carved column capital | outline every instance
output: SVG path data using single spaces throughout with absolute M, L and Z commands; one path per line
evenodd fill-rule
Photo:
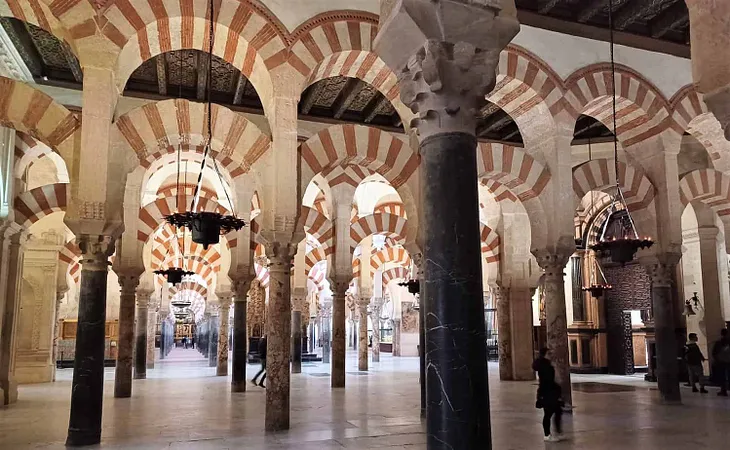
M 676 267 L 681 258 L 681 253 L 676 253 L 672 252 L 648 256 L 643 257 L 639 259 L 640 264 L 644 267 L 652 282 L 652 287 L 671 287 L 676 273 Z
M 148 308 L 150 305 L 150 300 L 152 295 L 154 291 L 150 289 L 138 289 L 136 293 L 137 307 L 140 308 Z
M 140 281 L 140 274 L 136 272 L 128 271 L 121 271 L 116 275 L 118 275 L 118 279 L 121 289 L 121 295 L 135 295 L 138 286 Z
M 219 306 L 223 311 L 227 311 L 230 307 L 232 302 L 233 297 L 233 293 L 229 291 L 224 292 L 216 292 L 217 297 Z
M 82 270 L 91 271 L 107 271 L 110 264 L 108 260 L 110 256 L 114 253 L 115 247 L 115 239 L 110 236 L 82 234 L 75 240 L 81 251 L 81 260 Z
M 239 278 L 235 278 L 232 283 L 232 287 L 235 293 L 233 301 L 236 302 L 246 302 L 247 300 L 248 294 L 252 286 L 252 283 L 256 276 L 251 274 Z
M 293 261 L 298 247 L 294 243 L 279 242 L 275 241 L 269 243 L 265 246 L 267 255 L 269 259 L 269 270 L 273 273 L 285 273 L 289 274 L 293 265 Z
M 335 277 L 335 279 L 330 281 L 331 289 L 335 297 L 344 298 L 349 287 L 350 283 L 350 278 L 346 277 Z
M 537 262 L 541 269 L 543 269 L 545 273 L 546 281 L 562 281 L 564 276 L 564 269 L 570 257 L 571 253 L 564 251 L 556 251 L 548 249 L 540 249 L 533 252 Z

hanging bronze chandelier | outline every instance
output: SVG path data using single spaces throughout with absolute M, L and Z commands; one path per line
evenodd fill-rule
M 591 272 L 589 276 L 589 285 L 581 288 L 581 290 L 585 292 L 589 292 L 594 298 L 598 299 L 604 295 L 605 291 L 613 289 L 612 285 L 608 284 L 606 277 L 599 264 L 594 259 L 594 266 L 596 270 Z M 596 274 L 600 275 L 600 280 L 599 278 Z
M 226 234 L 232 231 L 238 231 L 246 225 L 244 220 L 236 217 L 227 188 L 227 184 L 223 179 L 215 158 L 211 158 L 213 166 L 219 178 L 233 215 L 224 215 L 218 212 L 200 211 L 198 209 L 203 176 L 212 143 L 212 69 L 214 38 L 214 22 L 210 20 L 209 38 L 208 73 L 206 89 L 207 103 L 207 137 L 199 174 L 190 210 L 185 212 L 177 212 L 165 217 L 166 221 L 174 226 L 191 229 L 192 241 L 202 245 L 206 250 L 211 245 L 219 243 L 221 234 Z M 214 1 L 210 0 L 210 15 L 214 18 Z
M 614 151 L 614 169 L 616 182 L 614 199 L 614 204 L 621 204 L 623 208 L 617 208 L 606 221 L 606 225 L 613 219 L 616 223 L 615 231 L 612 236 L 606 236 L 606 226 L 598 242 L 590 247 L 601 255 L 610 257 L 612 261 L 623 265 L 633 260 L 638 250 L 651 247 L 654 242 L 650 237 L 640 237 L 632 218 L 619 181 L 617 122 L 616 89 L 616 74 L 614 50 L 614 35 L 613 12 L 614 0 L 609 0 L 608 14 L 609 18 L 610 40 L 611 75 Z
M 414 295 L 420 293 L 420 282 L 416 279 L 413 279 L 398 283 L 399 286 L 405 287 L 407 288 L 409 293 Z

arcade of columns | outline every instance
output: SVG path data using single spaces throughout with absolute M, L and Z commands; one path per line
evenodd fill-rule
M 382 0 L 380 15 L 357 11 L 322 13 L 290 32 L 262 1 L 223 2 L 215 17 L 214 53 L 238 67 L 259 93 L 266 117 L 238 113 L 215 104 L 212 149 L 224 172 L 220 185 L 212 173 L 205 173 L 205 204 L 211 209 L 236 212 L 251 225 L 205 250 L 163 224 L 162 215 L 190 202 L 191 188 L 171 189 L 169 166 L 179 145 L 185 148 L 185 161 L 198 163 L 205 140 L 203 105 L 185 100 L 166 100 L 131 109 L 120 94 L 130 74 L 151 55 L 182 48 L 206 50 L 207 1 L 165 0 L 137 6 L 115 1 L 101 8 L 85 0 L 58 2 L 38 0 L 31 9 L 0 1 L 0 13 L 38 25 L 68 43 L 84 72 L 81 113 L 74 113 L 31 85 L 0 76 L 0 121 L 2 125 L 2 244 L 0 248 L 0 388 L 5 405 L 17 400 L 16 374 L 27 328 L 40 329 L 21 313 L 23 282 L 47 303 L 36 306 L 55 325 L 66 291 L 76 291 L 78 306 L 68 445 L 76 446 L 100 442 L 109 266 L 120 285 L 115 397 L 128 397 L 154 360 L 154 324 L 171 322 L 170 299 L 184 294 L 193 299 L 195 318 L 214 331 L 216 352 L 210 355 L 219 375 L 228 375 L 228 328 L 233 327 L 232 392 L 246 391 L 246 344 L 254 322 L 264 326 L 268 338 L 266 430 L 289 429 L 290 371 L 292 341 L 301 342 L 303 325 L 314 310 L 322 320 L 333 388 L 345 387 L 347 296 L 359 318 L 359 369 L 368 369 L 367 314 L 379 315 L 381 296 L 373 297 L 371 235 L 386 235 L 386 252 L 376 267 L 395 270 L 386 280 L 421 279 L 422 402 L 427 421 L 429 448 L 483 448 L 490 438 L 483 294 L 487 283 L 497 303 L 501 379 L 532 379 L 532 296 L 541 282 L 548 341 L 567 400 L 571 400 L 564 269 L 575 249 L 574 218 L 594 206 L 590 193 L 609 191 L 615 183 L 608 152 L 589 162 L 571 146 L 576 120 L 583 113 L 611 127 L 609 69 L 602 60 L 562 76 L 528 49 L 510 43 L 520 30 L 512 1 Z M 721 291 L 716 236 L 726 235 L 730 184 L 727 149 L 730 79 L 728 51 L 730 4 L 690 0 L 694 82 L 670 96 L 634 69 L 620 64 L 617 72 L 618 138 L 621 146 L 619 179 L 642 234 L 652 235 L 657 243 L 638 257 L 650 279 L 660 395 L 666 402 L 679 402 L 676 331 L 683 328 L 678 277 L 682 248 L 682 214 L 688 204 L 696 211 L 703 267 L 714 267 L 714 276 L 702 277 L 705 296 Z M 297 106 L 306 86 L 332 76 L 356 77 L 371 84 L 389 99 L 405 123 L 406 136 L 366 126 L 339 124 L 301 130 Z M 477 141 L 475 117 L 486 97 L 517 121 L 525 148 Z M 356 185 L 375 178 L 395 191 L 395 205 L 365 214 L 353 210 Z M 38 144 L 51 150 L 35 157 L 52 159 L 59 169 L 53 182 L 30 184 L 22 175 L 30 153 Z M 178 262 L 193 268 L 197 276 L 182 288 L 169 287 L 151 272 Z M 681 156 L 685 131 L 701 143 L 713 163 L 688 169 Z M 62 212 L 68 234 L 39 233 L 34 227 L 55 212 Z M 706 306 L 715 316 L 704 324 L 708 340 L 720 333 L 723 305 Z M 53 325 L 30 340 L 47 342 L 49 362 L 59 333 Z M 308 304 L 327 279 L 332 295 Z M 232 200 L 224 202 L 219 185 L 231 186 Z M 176 257 L 175 248 L 187 248 L 190 253 Z

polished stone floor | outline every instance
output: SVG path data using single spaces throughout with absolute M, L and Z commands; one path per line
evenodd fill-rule
M 329 386 L 329 365 L 306 363 L 302 373 L 292 376 L 292 429 L 272 436 L 263 432 L 264 389 L 251 386 L 246 394 L 230 394 L 228 378 L 214 376 L 214 371 L 196 351 L 177 349 L 150 371 L 148 380 L 135 381 L 132 399 L 113 399 L 113 369 L 107 369 L 105 391 L 102 448 L 131 450 L 174 449 L 298 449 L 425 449 L 425 435 L 419 416 L 418 362 L 416 358 L 393 358 L 387 355 L 367 373 L 358 372 L 355 352 L 348 355 L 347 389 L 332 391 Z M 574 415 L 565 417 L 567 442 L 544 444 L 539 423 L 541 413 L 534 408 L 534 383 L 499 382 L 495 365 L 490 367 L 492 418 L 495 450 L 524 450 L 550 448 L 592 450 L 634 448 L 646 450 L 722 449 L 730 443 L 730 400 L 716 397 L 715 393 L 700 397 L 684 390 L 684 406 L 663 406 L 659 404 L 654 386 L 636 377 L 595 376 L 575 376 Z M 19 404 L 0 410 L 0 449 L 63 448 L 68 422 L 71 369 L 59 371 L 57 383 L 21 387 Z M 259 367 L 249 366 L 249 378 Z

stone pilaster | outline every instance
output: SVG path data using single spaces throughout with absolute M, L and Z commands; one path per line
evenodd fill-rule
M 68 436 L 66 442 L 66 446 L 77 446 L 92 445 L 100 443 L 103 405 L 104 366 L 107 281 L 109 264 L 108 258 L 114 251 L 114 239 L 105 236 L 82 235 L 76 239 L 82 253 L 81 260 L 81 274 L 77 329 Z
M 561 385 L 563 398 L 568 406 L 572 404 L 567 326 L 566 304 L 564 282 L 564 269 L 573 250 L 569 245 L 559 245 L 554 248 L 537 250 L 533 252 L 538 264 L 544 271 L 544 289 L 547 332 L 547 345 L 551 352 L 551 358 L 556 372 L 556 381 Z
M 357 300 L 357 306 L 359 314 L 358 331 L 358 370 L 363 371 L 368 371 L 368 329 L 367 325 L 368 317 L 368 308 L 370 300 L 369 293 L 362 293 Z
M 135 379 L 146 379 L 147 360 L 148 352 L 148 323 L 150 298 L 153 291 L 148 289 L 139 289 L 137 293 L 137 310 L 135 344 L 134 358 L 135 358 L 133 375 Z
M 234 280 L 233 287 L 235 291 L 234 306 L 233 342 L 231 392 L 245 392 L 247 383 L 246 376 L 247 352 L 248 341 L 247 324 L 247 316 L 248 294 L 254 276 L 250 275 Z
M 497 319 L 498 337 L 499 367 L 500 380 L 514 380 L 514 375 L 513 370 L 511 332 L 512 327 L 510 318 L 509 289 L 503 288 L 497 284 L 491 285 L 491 292 L 495 299 Z
M 649 275 L 652 283 L 651 287 L 657 363 L 656 370 L 658 385 L 662 401 L 666 403 L 681 403 L 681 396 L 679 386 L 677 352 L 677 341 L 675 333 L 674 305 L 672 291 L 675 287 L 673 281 L 676 271 L 676 267 L 682 255 L 678 253 L 664 253 L 653 256 L 642 257 L 640 261 Z
M 124 398 L 131 397 L 132 389 L 133 355 L 135 342 L 134 333 L 136 290 L 139 284 L 139 272 L 129 270 L 118 273 L 118 278 L 120 286 L 119 335 L 117 348 L 118 350 L 115 371 L 115 383 L 114 396 L 117 398 Z
M 2 395 L 2 405 L 8 405 L 16 402 L 18 397 L 17 382 L 15 378 L 15 355 L 18 319 L 20 314 L 20 292 L 23 262 L 23 246 L 27 240 L 27 232 L 15 224 L 8 224 L 0 229 L 2 241 L 2 262 L 7 268 L 7 272 L 3 271 L 4 299 L 0 299 L 4 304 L 2 309 L 0 335 L 0 395 Z
M 291 272 L 293 261 L 297 248 L 296 244 L 273 242 L 265 249 L 270 261 L 269 269 L 270 273 L 269 298 L 267 321 L 267 376 L 265 428 L 267 432 L 273 432 L 290 429 L 290 362 L 291 340 Z
M 383 21 L 374 47 L 384 61 L 399 72 L 402 101 L 417 115 L 410 124 L 417 129 L 420 141 L 420 180 L 423 222 L 422 226 L 425 291 L 421 298 L 425 317 L 425 338 L 427 405 L 427 443 L 429 448 L 491 449 L 491 437 L 485 336 L 478 209 L 476 139 L 475 133 L 477 112 L 485 102 L 485 95 L 495 87 L 499 54 L 519 30 L 518 21 L 501 13 L 502 2 L 462 0 L 399 0 L 393 5 L 385 5 Z M 453 308 L 455 301 L 461 307 Z
M 147 336 L 146 363 L 147 369 L 154 369 L 155 365 L 155 350 L 156 330 L 157 326 L 159 305 L 155 304 L 150 306 L 148 310 L 147 327 Z M 197 341 L 195 345 L 198 345 Z
M 229 291 L 224 293 L 217 293 L 220 306 L 220 314 L 218 340 L 217 353 L 217 363 L 216 376 L 228 376 L 228 370 L 229 336 L 230 310 L 232 299 L 232 295 Z
M 341 278 L 334 281 L 331 285 L 333 293 L 332 314 L 331 356 L 332 360 L 331 383 L 331 387 L 336 388 L 345 388 L 345 382 L 346 337 L 345 327 L 346 303 L 346 292 L 349 286 L 349 279 L 345 278 Z

